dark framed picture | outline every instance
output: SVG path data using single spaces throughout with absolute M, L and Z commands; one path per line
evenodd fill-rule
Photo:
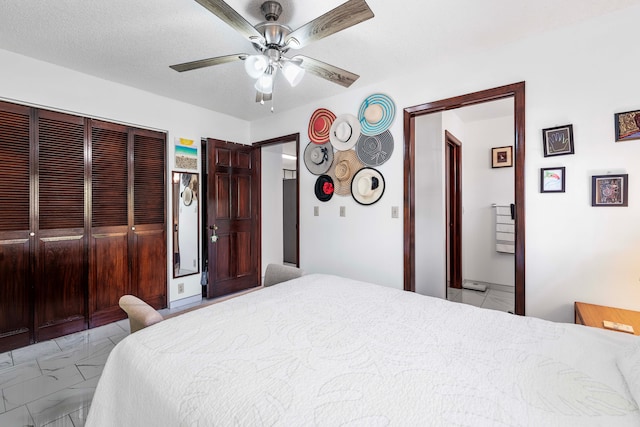
M 574 146 L 572 125 L 570 124 L 551 128 L 543 129 L 543 139 L 544 157 L 547 157 L 561 155 L 574 154 Z
M 540 193 L 550 193 L 565 192 L 565 167 L 556 167 L 552 168 L 541 168 L 540 181 Z
M 619 174 L 615 175 L 604 175 L 592 176 L 592 206 L 619 206 L 624 207 L 628 206 L 628 174 Z
M 635 111 L 632 111 L 614 114 L 615 126 L 615 142 L 640 139 L 640 109 Z
M 492 148 L 492 168 L 511 167 L 513 166 L 513 146 L 505 146 L 503 147 L 498 147 Z

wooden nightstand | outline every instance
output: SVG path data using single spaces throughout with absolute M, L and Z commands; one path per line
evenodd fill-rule
M 640 312 L 629 310 L 611 307 L 597 305 L 580 302 L 575 302 L 575 323 L 578 324 L 606 329 L 603 325 L 604 320 L 633 326 L 635 336 L 640 334 Z

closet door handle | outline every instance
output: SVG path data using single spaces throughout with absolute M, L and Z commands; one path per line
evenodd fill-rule
M 131 226 L 131 230 L 134 231 L 136 231 L 134 230 L 136 229 L 134 225 L 132 228 Z
M 30 236 L 32 237 L 35 236 L 35 232 L 30 232 L 29 235 Z

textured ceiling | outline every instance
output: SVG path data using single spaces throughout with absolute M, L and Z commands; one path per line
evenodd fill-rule
M 245 73 L 241 61 L 183 73 L 174 72 L 169 65 L 222 55 L 254 52 L 249 42 L 193 0 L 0 0 L 0 48 L 223 113 L 247 120 L 262 118 L 270 114 L 268 105 L 256 104 L 253 82 Z M 385 79 L 397 70 L 429 66 L 451 55 L 487 49 L 534 34 L 640 3 L 640 0 L 446 0 L 366 0 L 376 16 L 372 19 L 316 42 L 295 52 L 338 66 L 362 76 L 351 88 L 362 87 Z M 350 90 L 308 74 L 300 85 L 292 89 L 279 75 L 274 90 L 274 105 L 277 111 L 283 111 Z M 284 11 L 280 20 L 294 29 L 341 4 L 343 0 L 305 1 L 281 0 Z M 262 0 L 227 0 L 228 4 L 254 25 L 263 20 L 259 12 Z

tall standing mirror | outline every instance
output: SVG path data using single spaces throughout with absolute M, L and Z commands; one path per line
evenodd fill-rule
M 198 174 L 173 171 L 172 176 L 172 200 L 173 222 L 173 278 L 180 277 L 199 273 L 199 245 L 198 241 L 199 229 L 199 187 Z

